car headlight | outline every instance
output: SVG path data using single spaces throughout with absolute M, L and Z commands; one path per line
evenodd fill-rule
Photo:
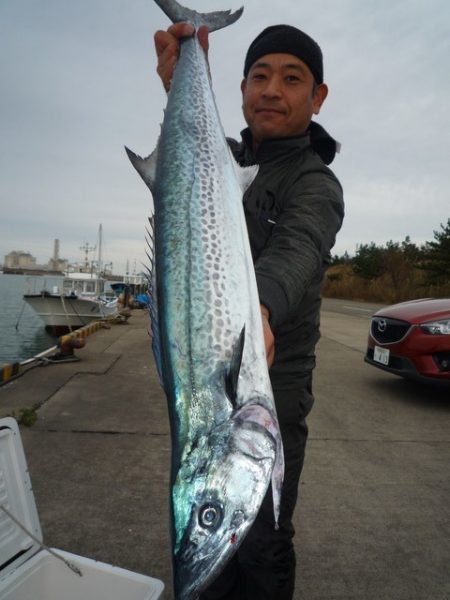
M 443 320 L 435 321 L 420 324 L 421 329 L 426 333 L 433 335 L 450 335 L 450 319 Z

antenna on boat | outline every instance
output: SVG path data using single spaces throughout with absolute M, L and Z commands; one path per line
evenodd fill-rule
M 96 246 L 90 246 L 88 242 L 87 242 L 82 246 L 79 249 L 85 252 L 85 272 L 89 272 L 91 269 L 89 261 L 89 252 L 92 252 L 96 250 Z

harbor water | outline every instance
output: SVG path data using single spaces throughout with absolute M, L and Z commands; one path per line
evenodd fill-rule
M 30 276 L 24 275 L 0 274 L 0 364 L 18 362 L 25 360 L 55 345 L 56 339 L 46 332 L 43 322 L 23 299 L 24 294 L 30 284 Z M 61 284 L 62 277 L 39 277 L 33 276 L 33 291 L 39 291 L 45 287 Z

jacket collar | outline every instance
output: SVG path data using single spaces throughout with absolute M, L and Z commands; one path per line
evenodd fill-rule
M 248 127 L 241 132 L 246 162 L 251 163 L 262 163 L 275 160 L 279 157 L 282 158 L 288 153 L 295 150 L 302 151 L 310 146 L 321 158 L 326 165 L 330 164 L 333 160 L 336 154 L 340 149 L 340 144 L 330 136 L 322 126 L 315 122 L 311 122 L 310 126 L 306 134 L 300 136 L 296 136 L 284 138 L 276 138 L 264 140 L 259 147 L 256 153 L 253 153 L 252 134 Z

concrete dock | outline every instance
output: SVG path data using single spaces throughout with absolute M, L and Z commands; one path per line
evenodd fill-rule
M 331 309 L 323 313 L 323 336 L 318 349 L 318 366 L 315 377 L 316 405 L 310 417 L 310 440 L 301 485 L 301 498 L 296 512 L 298 571 L 297 600 L 450 600 L 450 404 L 448 392 L 434 391 L 431 400 L 422 388 L 377 371 L 362 362 L 368 318 L 339 316 Z M 147 313 L 135 310 L 127 323 L 100 330 L 88 338 L 86 347 L 76 352 L 80 362 L 39 366 L 0 388 L 0 416 L 21 414 L 21 410 L 37 408 L 37 421 L 30 427 L 20 427 L 46 544 L 161 579 L 166 584 L 165 600 L 172 600 L 168 508 L 168 486 L 170 437 L 165 398 L 159 385 L 151 354 Z

